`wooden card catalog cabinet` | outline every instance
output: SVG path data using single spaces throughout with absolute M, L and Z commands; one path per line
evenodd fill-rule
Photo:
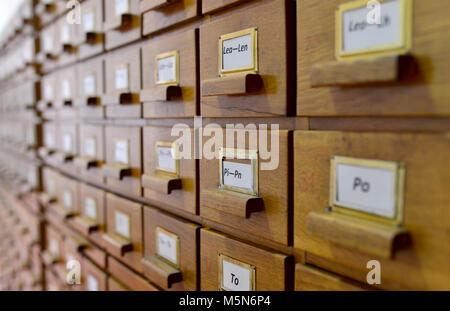
M 43 191 L 39 194 L 38 199 L 40 204 L 45 207 L 57 201 L 57 195 L 58 191 L 57 188 L 59 184 L 58 180 L 59 174 L 51 168 L 45 167 L 42 169 Z
M 227 236 L 205 229 L 201 229 L 201 283 L 201 291 L 279 291 L 290 290 L 291 285 L 286 277 L 293 268 L 291 257 L 259 248 L 233 239 Z
M 209 117 L 227 116 L 232 117 L 278 116 L 293 114 L 294 109 L 290 103 L 295 95 L 287 79 L 294 78 L 295 73 L 292 56 L 289 52 L 294 41 L 292 30 L 293 14 L 291 1 L 278 0 L 262 3 L 258 2 L 252 6 L 234 10 L 233 14 L 225 16 L 210 23 L 203 24 L 200 28 L 200 59 L 204 60 L 201 65 L 201 103 L 202 115 Z
M 81 23 L 78 27 L 77 45 L 78 49 L 78 55 L 79 59 L 83 59 L 102 53 L 104 49 L 103 6 L 104 1 L 91 0 L 85 1 L 81 4 L 81 13 L 82 11 Z
M 83 277 L 84 281 L 84 291 L 107 291 L 107 274 L 88 259 L 84 258 L 82 262 L 84 267 L 83 271 L 84 275 Z
M 196 178 L 197 174 L 196 161 L 193 157 L 194 145 L 194 131 L 187 128 L 185 133 L 191 138 L 191 144 L 190 149 L 192 152 L 192 156 L 184 156 L 180 155 L 179 150 L 180 146 L 174 142 L 179 138 L 171 135 L 172 128 L 145 127 L 143 132 L 144 146 L 144 173 L 142 176 L 142 186 L 144 189 L 144 197 L 156 202 L 186 211 L 193 214 L 197 214 L 196 185 Z M 184 146 L 186 149 L 190 146 Z
M 192 117 L 198 114 L 197 85 L 197 72 L 196 43 L 197 39 L 196 30 L 190 30 L 179 34 L 171 35 L 160 40 L 149 40 L 147 44 L 142 48 L 143 76 L 143 89 L 140 95 L 140 99 L 143 103 L 143 113 L 145 118 L 174 117 Z
M 297 114 L 304 116 L 331 116 L 335 115 L 350 116 L 384 115 L 395 116 L 413 115 L 428 116 L 448 115 L 450 109 L 448 103 L 448 91 L 445 86 L 450 78 L 448 67 L 442 57 L 450 52 L 450 46 L 445 39 L 450 26 L 444 21 L 450 9 L 438 0 L 425 3 L 417 0 L 385 0 L 371 6 L 365 1 L 349 1 L 341 0 L 325 1 L 315 0 L 313 4 L 307 7 L 301 5 L 297 6 L 298 52 L 298 88 Z M 430 32 L 435 43 L 433 49 L 429 48 Z M 313 28 L 313 32 L 300 31 Z
M 424 290 L 449 288 L 449 271 L 441 254 L 449 249 L 441 243 L 449 227 L 449 221 L 445 214 L 445 207 L 450 198 L 443 183 L 450 178 L 450 172 L 444 168 L 450 155 L 448 134 L 415 134 L 328 132 L 309 132 L 299 131 L 295 133 L 294 220 L 294 246 L 309 253 L 312 263 L 366 283 L 367 261 L 378 260 L 383 270 L 381 287 L 388 288 Z M 324 259 L 316 261 L 314 255 Z M 405 273 L 410 276 L 405 280 Z M 346 267 L 342 271 L 339 266 Z
M 100 125 L 94 125 L 82 124 L 80 126 L 79 153 L 80 156 L 75 158 L 74 162 L 79 171 L 81 176 L 90 182 L 96 184 L 103 184 L 104 180 L 101 170 L 105 158 L 104 147 L 104 128 Z
M 138 272 L 142 272 L 142 267 L 141 263 L 142 255 L 142 245 L 143 241 L 142 232 L 142 205 L 123 199 L 111 194 L 106 194 L 106 233 L 103 235 L 104 245 L 109 253 L 119 260 L 131 267 Z
M 209 1 L 205 1 L 202 5 L 202 10 L 203 14 L 211 14 L 216 12 L 220 10 L 223 10 L 241 3 L 243 3 L 251 1 L 252 0 L 211 0 Z
M 43 77 L 42 76 L 41 85 L 40 83 L 41 89 L 40 93 L 41 95 L 41 99 L 37 104 L 37 109 L 41 111 L 48 109 L 53 107 L 55 103 L 55 96 L 56 92 L 55 88 L 56 76 L 55 74 L 50 74 Z
M 236 130 L 237 135 L 245 139 L 245 149 L 236 149 L 237 142 L 230 148 L 222 148 L 218 154 L 218 159 L 207 160 L 204 156 L 200 161 L 200 215 L 205 218 L 247 233 L 286 245 L 289 243 L 288 233 L 289 201 L 288 189 L 289 179 L 289 164 L 290 142 L 293 133 L 286 131 L 272 132 L 266 131 L 267 137 L 256 137 L 256 131 Z M 266 154 L 268 150 L 277 150 L 276 142 L 278 138 L 280 152 L 275 152 L 270 155 Z M 267 144 L 261 143 L 263 139 L 267 140 Z M 267 150 L 263 150 L 263 146 L 267 146 Z M 226 138 L 224 133 L 224 143 Z
M 59 179 L 60 185 L 58 185 L 57 204 L 51 206 L 51 210 L 56 217 L 61 221 L 65 221 L 79 213 L 80 201 L 80 194 L 79 190 L 80 185 L 77 181 L 64 176 L 60 175 Z
M 140 118 L 142 114 L 139 95 L 141 87 L 140 49 L 140 45 L 135 45 L 119 50 L 112 53 L 106 57 L 106 93 L 102 98 L 102 104 L 106 106 L 106 116 L 109 118 Z
M 115 191 L 136 196 L 141 196 L 142 192 L 141 185 L 141 135 L 142 129 L 139 127 L 117 127 L 107 126 L 105 135 L 106 137 L 106 163 L 102 167 L 103 174 L 106 178 L 106 183 L 107 187 Z
M 139 39 L 141 36 L 141 17 L 140 15 L 139 0 L 110 0 L 104 2 L 105 8 L 105 21 L 104 25 L 106 49 L 110 50 L 114 48 Z
M 75 106 L 80 107 L 80 117 L 84 119 L 100 119 L 104 118 L 104 106 L 102 106 L 102 100 L 104 89 L 104 78 L 103 74 L 104 68 L 104 57 L 99 57 L 80 63 L 77 68 L 78 72 L 78 81 L 77 85 L 78 89 L 78 95 Z
M 199 17 L 201 16 L 201 0 L 141 0 L 140 9 L 143 14 L 143 35 L 145 36 L 178 24 L 184 23 Z

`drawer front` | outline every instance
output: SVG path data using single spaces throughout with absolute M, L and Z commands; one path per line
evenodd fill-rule
M 226 145 L 229 150 L 221 154 L 216 154 L 217 159 L 207 160 L 205 156 L 200 160 L 200 215 L 205 218 L 241 231 L 261 237 L 265 239 L 288 245 L 289 241 L 289 222 L 290 208 L 288 188 L 289 182 L 289 155 L 291 151 L 292 132 L 286 131 L 272 132 L 268 131 L 258 138 L 255 131 L 236 130 L 237 134 L 245 143 L 245 148 L 237 148 L 238 137 L 230 146 Z M 263 156 L 271 160 L 263 160 L 261 156 L 266 153 L 262 137 L 267 139 L 268 150 L 276 150 L 275 140 L 279 139 L 279 153 Z M 204 155 L 207 150 L 209 141 L 204 141 Z M 227 140 L 227 135 L 225 131 L 223 141 Z M 245 158 L 245 160 L 238 160 L 237 156 Z M 232 159 L 233 153 L 237 155 Z M 253 142 L 251 148 L 249 142 Z
M 58 138 L 58 151 L 67 155 L 73 156 L 78 155 L 79 151 L 78 127 L 78 125 L 74 123 L 70 124 L 64 123 L 66 124 L 60 124 L 58 129 L 59 133 Z
M 106 142 L 106 164 L 102 166 L 102 170 L 106 179 L 106 185 L 113 190 L 137 196 L 141 196 L 142 192 L 141 185 L 141 133 L 142 131 L 140 127 L 112 127 L 108 126 L 105 128 Z
M 290 286 L 287 276 L 290 269 L 292 269 L 290 257 L 277 253 L 270 252 L 238 241 L 221 234 L 204 229 L 201 229 L 201 291 L 207 291 L 228 290 L 226 291 L 240 290 L 263 291 L 280 291 L 289 290 Z
M 142 184 L 144 192 L 144 197 L 172 207 L 181 209 L 192 214 L 197 214 L 197 202 L 196 197 L 197 189 L 197 177 L 196 160 L 189 157 L 185 158 L 178 152 L 181 147 L 173 143 L 179 138 L 171 136 L 171 128 L 149 127 L 145 127 L 143 131 L 144 135 L 144 173 L 142 176 Z M 194 151 L 194 133 L 192 129 L 187 129 L 184 133 L 190 137 L 191 144 L 190 149 Z M 176 156 L 177 152 L 180 155 Z
M 45 250 L 43 254 L 43 260 L 46 266 L 50 266 L 54 264 L 62 262 L 64 254 L 64 240 L 63 236 L 54 229 L 54 228 L 47 224 L 45 227 Z
M 59 42 L 56 29 L 56 24 L 52 24 L 42 29 L 40 34 L 41 44 L 39 59 L 42 63 L 42 70 L 46 73 L 57 67 L 58 55 L 56 52 L 58 48 Z
M 104 127 L 100 125 L 88 125 L 84 124 L 80 126 L 79 152 L 79 156 L 75 160 L 75 164 L 79 170 L 82 177 L 86 178 L 89 181 L 96 184 L 102 184 L 104 180 L 101 170 L 101 168 L 105 160 L 104 143 Z
M 86 291 L 107 291 L 107 274 L 93 263 L 89 260 L 85 258 L 83 261 L 84 272 L 83 285 L 84 283 L 83 289 Z
M 179 291 L 188 290 L 194 291 L 198 290 L 197 285 L 197 277 L 198 273 L 197 269 L 199 242 L 199 226 L 170 216 L 154 209 L 145 207 L 144 210 L 144 256 L 143 263 L 145 276 L 163 289 Z
M 143 243 L 142 230 L 142 205 L 123 199 L 111 194 L 106 194 L 106 233 L 103 237 L 105 246 L 108 252 L 118 259 L 139 272 L 142 272 L 142 266 L 141 264 Z
M 80 183 L 77 181 L 67 177 L 60 175 L 58 179 L 59 183 L 57 189 L 58 193 L 57 196 L 57 200 L 56 204 L 51 206 L 52 211 L 57 215 L 59 219 L 63 220 L 67 220 L 78 214 L 80 210 Z
M 108 271 L 112 276 L 108 282 L 110 286 L 109 290 L 116 291 L 132 290 L 133 291 L 158 291 L 158 289 L 151 284 L 146 280 L 140 276 L 135 273 L 127 267 L 122 264 L 118 261 L 111 257 L 108 257 Z
M 197 92 L 197 60 L 196 56 L 197 50 L 197 30 L 190 30 L 182 33 L 169 36 L 160 40 L 155 41 L 151 40 L 142 48 L 143 66 L 143 89 L 141 92 L 141 100 L 143 103 L 143 113 L 145 118 L 172 117 L 192 117 L 196 115 L 198 111 Z
M 104 109 L 102 106 L 102 99 L 104 87 L 104 77 L 103 73 L 104 69 L 104 57 L 98 57 L 91 60 L 78 64 L 78 97 L 76 101 L 76 106 L 80 107 L 80 116 L 84 119 L 102 119 L 104 116 Z
M 104 50 L 104 29 L 103 25 L 104 11 L 104 1 L 93 0 L 83 1 L 81 5 L 82 17 L 81 23 L 78 27 L 77 46 L 79 59 L 83 59 L 102 53 Z
M 277 0 L 258 4 L 253 6 L 235 10 L 232 13 L 200 26 L 200 59 L 205 60 L 201 65 L 201 105 L 202 115 L 206 117 L 243 117 L 291 115 L 294 110 L 291 103 L 295 94 L 288 82 L 288 78 L 294 78 L 295 73 L 292 56 L 284 52 L 290 50 L 295 40 L 292 32 L 293 2 Z
M 382 268 L 382 284 L 396 284 L 402 288 L 427 290 L 448 288 L 450 273 L 442 273 L 448 266 L 441 252 L 449 250 L 441 242 L 449 228 L 448 218 L 444 216 L 446 203 L 450 198 L 444 182 L 449 179 L 450 171 L 441 168 L 446 167 L 450 155 L 448 134 L 415 134 L 328 132 L 309 132 L 297 131 L 295 135 L 294 218 L 294 243 L 295 247 L 347 268 L 340 272 L 365 283 L 367 271 L 366 265 L 371 260 L 379 260 Z M 410 276 L 406 284 L 404 276 L 406 272 Z
M 58 56 L 58 65 L 63 66 L 76 61 L 78 52 L 77 44 L 78 44 L 77 39 L 79 35 L 79 25 L 75 23 L 71 24 L 67 21 L 72 20 L 75 13 L 74 11 L 70 11 L 59 18 L 54 24 L 56 26 L 56 30 L 55 30 L 57 38 L 56 39 L 57 45 L 55 48 L 55 52 Z
M 57 129 L 58 127 L 56 123 L 52 123 L 46 122 L 43 126 L 44 144 L 45 148 L 50 151 L 56 151 L 58 147 L 58 143 L 59 137 Z
M 117 0 L 104 2 L 105 8 L 105 21 L 104 25 L 106 49 L 111 49 L 139 39 L 141 35 L 141 21 L 139 5 L 139 0 Z
M 295 290 L 298 291 L 360 291 L 365 289 L 362 285 L 352 281 L 346 279 L 342 277 L 326 271 L 321 270 L 317 268 L 311 266 L 300 264 L 295 265 Z
M 202 6 L 202 10 L 203 14 L 210 14 L 215 12 L 221 10 L 240 4 L 245 3 L 250 1 L 252 0 L 212 0 L 208 1 L 205 1 Z
M 55 74 L 50 74 L 43 77 L 42 76 L 41 85 L 41 95 L 42 99 L 38 104 L 37 108 L 40 110 L 44 110 L 51 107 L 55 104 L 56 104 L 55 99 L 56 92 L 55 83 Z
M 56 95 L 55 107 L 59 109 L 65 107 L 72 107 L 76 98 L 78 97 L 77 81 L 77 73 L 76 66 L 71 66 L 57 72 L 57 78 L 55 83 Z
M 382 48 L 383 44 L 389 42 L 364 42 L 373 48 L 371 56 L 369 49 L 362 49 L 362 53 L 354 54 L 362 40 L 354 40 L 348 33 L 347 56 L 338 51 L 338 47 L 345 44 L 338 37 L 346 37 L 335 27 L 338 7 L 342 6 L 342 15 L 348 15 L 351 22 L 351 14 L 347 13 L 355 2 L 343 0 L 324 1 L 316 0 L 307 6 L 300 2 L 297 7 L 298 61 L 298 86 L 297 115 L 302 116 L 428 116 L 448 115 L 450 110 L 448 103 L 448 91 L 446 86 L 450 80 L 449 65 L 442 56 L 450 53 L 450 45 L 445 41 L 450 25 L 445 18 L 450 12 L 450 8 L 440 1 L 436 0 L 425 3 L 421 1 L 398 1 L 386 5 L 405 4 L 406 11 L 398 10 L 398 12 L 405 12 L 406 16 L 413 14 L 413 18 L 405 17 L 406 46 L 411 44 L 411 48 L 400 51 Z M 395 38 L 384 35 L 385 28 L 359 30 L 374 38 L 382 38 L 395 41 Z M 397 25 L 398 15 L 386 6 L 385 12 L 391 20 L 393 25 Z M 389 26 L 390 34 L 403 31 Z M 433 49 L 429 48 L 430 33 L 432 33 Z M 382 3 L 381 10 L 385 8 Z M 405 52 L 409 57 L 404 57 Z M 359 3 L 365 7 L 365 3 Z M 311 31 L 301 31 L 307 29 Z
M 114 52 L 106 57 L 106 93 L 102 99 L 102 104 L 107 105 L 106 110 L 106 116 L 109 118 L 141 118 L 141 106 L 139 96 L 141 85 L 141 73 L 140 50 L 140 46 L 134 45 L 125 49 Z
M 43 193 L 46 198 L 45 201 L 41 200 L 42 194 L 41 194 L 39 199 L 41 203 L 41 204 L 46 205 L 52 201 L 56 200 L 57 195 L 58 191 L 57 187 L 59 186 L 59 174 L 54 170 L 50 168 L 46 167 L 45 166 L 42 170 L 43 188 Z
M 145 36 L 175 25 L 191 20 L 201 15 L 201 1 L 197 0 L 159 1 L 161 0 L 141 0 L 141 10 L 143 13 L 143 35 Z

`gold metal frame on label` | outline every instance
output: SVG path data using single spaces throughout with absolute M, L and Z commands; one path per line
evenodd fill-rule
M 179 51 L 173 51 L 164 53 L 155 56 L 155 74 L 154 72 L 155 78 L 155 84 L 158 85 L 179 85 Z M 176 57 L 175 58 L 175 79 L 173 80 L 162 81 L 158 81 L 158 61 L 172 56 Z
M 114 212 L 114 232 L 120 236 L 126 239 L 130 240 L 131 238 L 131 216 L 128 214 L 120 210 L 116 209 Z M 117 231 L 116 216 L 118 214 L 120 214 L 126 217 L 127 219 L 128 224 L 128 228 L 129 232 L 128 231 L 129 236 L 125 236 Z
M 117 163 L 125 164 L 129 165 L 130 159 L 130 148 L 128 139 L 115 139 L 114 142 L 114 162 Z M 127 160 L 129 160 L 125 163 L 126 162 L 117 161 L 116 156 L 116 149 L 117 143 L 122 143 L 120 142 L 124 142 L 126 143 L 127 151 Z
M 86 217 L 93 220 L 97 220 L 98 215 L 97 200 L 90 196 L 86 196 L 84 202 L 85 202 L 84 205 L 84 213 L 85 217 Z M 92 200 L 90 201 L 94 202 L 94 206 L 96 213 L 95 211 L 96 215 L 96 218 L 92 218 L 87 215 L 86 212 L 86 200 Z
M 155 152 L 156 158 L 155 156 L 156 162 L 156 170 L 168 173 L 179 175 L 179 166 L 178 151 L 178 147 L 176 143 L 174 142 L 167 142 L 157 141 L 155 144 Z M 158 165 L 159 154 L 158 156 L 158 147 L 162 147 L 171 148 L 173 152 L 173 155 L 175 163 L 175 170 L 170 170 L 162 168 L 161 169 Z
M 172 266 L 179 269 L 180 267 L 180 241 L 179 236 L 175 234 L 168 231 L 158 226 L 155 231 L 156 235 L 155 240 L 156 238 L 156 255 L 162 260 Z M 158 235 L 159 231 L 160 232 L 169 236 L 175 240 L 176 242 L 176 263 L 173 262 L 167 258 L 161 255 L 159 250 Z
M 245 263 L 233 258 L 220 253 L 218 255 L 219 262 L 218 265 L 219 270 L 218 271 L 219 275 L 218 280 L 219 281 L 218 288 L 219 291 L 229 291 L 223 287 L 223 260 L 225 260 L 233 264 L 237 265 L 246 269 L 250 270 L 250 277 L 251 275 L 250 284 L 250 291 L 256 291 L 256 267 L 252 265 Z

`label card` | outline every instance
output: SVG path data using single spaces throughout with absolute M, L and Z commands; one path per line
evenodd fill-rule
M 53 38 L 51 36 L 47 35 L 48 36 L 44 36 L 44 51 L 48 53 L 54 52 L 53 51 L 54 45 Z
M 255 280 L 256 268 L 250 265 L 239 261 L 221 254 L 219 254 L 219 274 L 220 289 L 227 291 L 255 291 Z
M 63 193 L 63 204 L 65 208 L 72 209 L 72 193 L 70 191 L 64 190 Z
M 61 38 L 61 43 L 66 44 L 70 42 L 70 31 L 69 24 L 65 24 L 61 29 L 60 40 Z
M 90 274 L 88 274 L 87 277 L 87 287 L 88 291 L 99 291 L 99 283 L 97 279 L 93 276 Z
M 129 150 L 128 141 L 126 140 L 116 140 L 115 143 L 114 156 L 115 154 L 115 161 L 116 163 L 129 164 Z
M 53 89 L 52 85 L 47 82 L 44 87 L 44 95 L 46 100 L 52 100 L 54 96 Z
M 220 183 L 220 188 L 248 194 L 257 195 L 258 191 L 258 155 L 257 151 L 241 150 L 237 150 L 228 148 L 220 151 L 220 161 L 219 165 Z
M 122 65 L 116 68 L 115 73 L 115 89 L 117 90 L 121 90 L 128 89 L 129 87 L 129 69 L 128 64 L 126 65 Z
M 171 143 L 167 143 L 159 142 L 156 144 L 157 154 L 157 169 L 160 170 L 169 172 L 174 173 L 178 173 L 178 167 L 176 158 L 175 153 L 176 151 L 174 145 Z
M 95 27 L 95 13 L 92 9 L 91 11 L 87 12 L 83 15 L 83 29 L 85 33 L 94 31 Z
M 158 227 L 156 230 L 157 246 L 157 254 L 163 258 L 167 260 L 177 266 L 179 265 L 179 240 L 178 236 Z
M 54 148 L 55 146 L 55 138 L 53 133 L 49 133 L 47 132 L 45 136 L 45 143 L 46 147 L 50 148 Z
M 69 80 L 63 80 L 62 83 L 62 88 L 63 98 L 66 99 L 70 99 L 71 97 L 71 86 Z
M 85 77 L 83 81 L 84 90 L 84 94 L 88 96 L 93 95 L 95 95 L 96 91 L 96 76 L 93 74 Z
M 130 239 L 131 235 L 130 230 L 130 217 L 127 215 L 116 211 L 115 214 L 115 232 L 128 239 Z
M 89 157 L 92 158 L 96 158 L 97 154 L 96 149 L 96 139 L 92 137 L 90 138 L 86 138 L 84 141 L 84 154 Z
M 69 134 L 64 134 L 63 139 L 63 151 L 70 154 L 71 153 L 73 152 L 73 143 L 72 136 Z
M 85 203 L 84 208 L 85 216 L 91 219 L 97 220 L 97 209 L 96 202 L 93 198 L 87 197 L 85 199 Z
M 178 70 L 179 55 L 177 50 L 172 52 L 166 53 L 156 56 L 156 84 L 163 84 L 178 83 Z
M 57 240 L 55 239 L 50 239 L 49 244 L 49 249 L 50 253 L 54 256 L 59 256 L 59 244 Z
M 360 159 L 341 157 L 333 157 L 332 162 L 332 170 L 331 175 L 332 181 L 332 206 L 342 207 L 373 215 L 394 219 L 398 217 L 398 202 L 403 199 L 399 197 L 399 183 L 402 178 L 403 174 L 399 174 L 399 167 L 398 163 L 385 161 Z
M 254 178 L 253 177 L 253 172 L 251 163 L 248 160 L 248 164 L 240 163 L 229 161 L 223 160 L 223 185 L 233 187 L 240 188 L 249 191 L 253 191 L 254 186 L 253 183 Z
M 219 62 L 219 73 L 224 74 L 234 72 L 248 71 L 255 72 L 258 70 L 257 53 L 257 28 L 251 28 L 245 30 L 221 36 L 219 39 L 219 53 L 220 57 Z
M 124 14 L 129 12 L 129 0 L 115 0 L 115 14 L 116 16 Z
M 410 29 L 406 28 L 411 25 L 408 5 L 405 0 L 387 0 L 379 3 L 379 11 L 377 7 L 367 7 L 367 1 L 359 1 L 347 3 L 340 6 L 338 10 L 336 24 L 336 47 L 338 56 L 345 56 L 384 51 L 403 49 L 407 49 L 409 46 Z
M 48 179 L 46 183 L 46 191 L 51 195 L 55 195 L 56 193 L 55 189 L 56 189 L 55 183 L 54 179 Z

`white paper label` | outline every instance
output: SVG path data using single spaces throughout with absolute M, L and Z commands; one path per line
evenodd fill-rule
M 252 34 L 247 34 L 242 36 L 222 41 L 222 71 L 231 71 L 239 69 L 251 68 L 253 66 L 252 61 Z
M 129 9 L 129 0 L 115 0 L 115 13 L 116 15 L 120 15 L 126 13 L 128 13 Z
M 69 134 L 65 134 L 63 137 L 63 151 L 67 153 L 72 153 L 73 151 L 73 143 L 72 136 Z
M 28 182 L 33 186 L 36 185 L 36 179 L 37 181 L 36 174 L 36 173 L 32 171 L 29 171 L 27 178 Z
M 49 249 L 50 253 L 54 256 L 59 256 L 59 244 L 57 240 L 53 239 L 52 238 L 49 242 Z
M 85 212 L 85 216 L 92 219 L 97 219 L 97 210 L 96 201 L 93 199 L 88 197 L 86 198 L 85 199 L 85 203 L 84 208 Z
M 62 27 L 61 32 L 61 42 L 64 44 L 66 44 L 70 42 L 70 29 L 68 24 L 66 24 Z
M 44 95 L 46 100 L 50 100 L 53 99 L 53 87 L 50 85 L 52 84 L 46 83 L 44 87 Z
M 252 170 L 252 165 L 248 164 L 240 163 L 229 161 L 224 160 L 222 168 L 223 170 L 222 174 L 223 178 L 223 185 L 237 188 L 242 189 L 248 191 L 254 191 L 254 178 Z
M 84 78 L 83 83 L 84 87 L 84 91 L 85 95 L 94 95 L 96 92 L 96 79 L 95 75 L 89 75 Z
M 84 32 L 89 32 L 94 31 L 95 27 L 95 16 L 94 12 L 90 11 L 92 12 L 88 12 L 83 15 L 83 26 Z
M 390 1 L 380 2 L 381 17 L 380 24 L 369 24 L 367 20 L 372 8 L 363 7 L 343 12 L 343 19 L 342 50 L 346 52 L 356 50 L 375 48 L 381 46 L 395 44 L 400 42 L 402 29 L 401 20 L 401 12 L 402 12 L 400 0 L 392 0 Z
M 165 170 L 173 172 L 176 171 L 176 166 L 175 153 L 174 148 L 170 147 L 161 146 L 157 146 L 158 162 L 158 169 Z
M 44 37 L 44 51 L 48 53 L 53 51 L 54 45 L 53 39 L 52 37 L 47 35 L 47 36 Z
M 86 138 L 84 141 L 84 154 L 89 157 L 94 158 L 96 158 L 96 142 L 95 138 Z
M 228 291 L 251 291 L 253 282 L 252 277 L 252 271 L 248 268 L 230 262 L 223 258 L 222 261 L 222 288 Z
M 63 204 L 65 208 L 71 209 L 72 207 L 72 193 L 69 191 L 65 190 L 64 192 L 63 190 Z
M 388 169 L 366 167 L 346 164 L 337 164 L 336 180 L 337 184 L 337 191 L 335 201 L 336 205 L 341 206 L 376 215 L 385 217 L 394 218 L 396 214 L 396 199 L 395 197 L 396 189 L 394 172 Z
M 161 231 L 157 230 L 157 254 L 162 257 L 168 260 L 176 265 L 178 264 L 177 243 L 177 239 Z
M 99 283 L 97 279 L 93 276 L 89 274 L 87 276 L 87 287 L 88 291 L 98 291 L 99 289 Z
M 55 138 L 53 134 L 54 133 L 46 133 L 45 138 L 45 143 L 48 148 L 54 148 L 55 146 Z
M 115 231 L 122 236 L 129 239 L 131 237 L 130 230 L 130 220 L 129 216 L 122 213 L 116 211 L 115 214 Z
M 167 57 L 158 59 L 157 62 L 157 83 L 165 83 L 176 80 L 176 55 L 172 55 Z
M 62 83 L 62 88 L 63 98 L 66 99 L 70 99 L 71 97 L 71 86 L 69 81 L 67 80 L 63 80 Z
M 128 164 L 129 162 L 129 154 L 128 141 L 124 140 L 119 140 L 115 142 L 115 162 L 117 163 Z
M 116 69 L 115 72 L 115 86 L 116 90 L 118 90 L 127 89 L 129 86 L 129 77 L 128 66 L 120 66 L 122 67 Z
M 55 181 L 53 179 L 49 179 L 51 180 L 48 180 L 46 184 L 46 188 L 47 192 L 51 195 L 55 195 Z

